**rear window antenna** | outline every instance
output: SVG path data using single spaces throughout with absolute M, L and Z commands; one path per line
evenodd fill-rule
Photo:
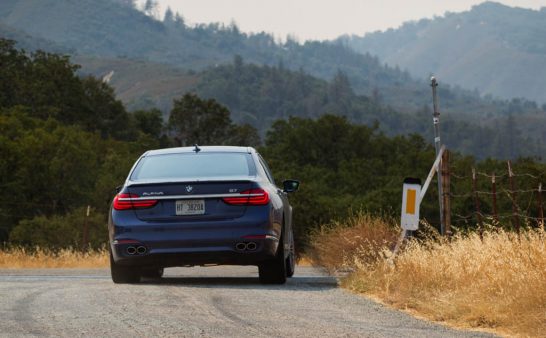
M 201 151 L 201 148 L 197 145 L 199 144 L 194 144 L 194 149 L 192 150 L 196 153 L 197 153 Z

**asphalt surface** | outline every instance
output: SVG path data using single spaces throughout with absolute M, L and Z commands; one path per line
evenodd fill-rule
M 50 336 L 61 337 L 93 336 L 98 337 L 147 337 L 151 336 L 190 337 L 490 337 L 483 333 L 455 330 L 414 318 L 406 314 L 389 309 L 370 300 L 347 292 L 337 287 L 337 280 L 309 267 L 298 267 L 296 274 L 285 286 L 260 285 L 257 279 L 257 267 L 228 267 L 167 268 L 163 279 L 147 280 L 137 285 L 116 285 L 111 282 L 108 270 L 55 269 L 39 270 L 0 270 L 0 337 Z

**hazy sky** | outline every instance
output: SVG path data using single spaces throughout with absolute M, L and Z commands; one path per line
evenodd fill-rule
M 458 12 L 470 9 L 473 5 L 485 2 L 481 0 L 159 0 L 162 14 L 168 5 L 175 11 L 179 11 L 189 24 L 219 22 L 229 23 L 234 20 L 242 31 L 249 32 L 256 32 L 265 31 L 283 38 L 289 34 L 294 35 L 301 41 L 308 39 L 330 39 L 346 33 L 352 33 L 361 35 L 367 32 L 385 29 L 398 26 L 405 21 L 441 15 L 447 11 Z M 498 0 L 497 2 L 512 6 L 539 9 L 546 6 L 546 0 Z

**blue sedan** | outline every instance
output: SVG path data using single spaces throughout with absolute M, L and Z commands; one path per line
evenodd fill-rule
M 282 284 L 294 274 L 295 265 L 294 242 L 292 223 L 292 209 L 286 195 L 297 190 L 300 182 L 293 180 L 284 180 L 282 189 L 277 187 L 268 166 L 255 149 L 248 147 L 202 146 L 191 147 L 172 148 L 148 151 L 137 160 L 112 203 L 109 220 L 110 259 L 112 280 L 116 283 L 136 283 L 143 277 L 160 278 L 165 267 L 217 264 L 254 265 L 259 266 L 259 278 L 262 283 L 273 284 Z

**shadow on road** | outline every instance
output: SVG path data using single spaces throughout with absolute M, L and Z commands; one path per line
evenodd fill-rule
M 168 276 L 160 279 L 143 279 L 140 285 L 159 285 L 182 286 L 188 286 L 201 288 L 244 289 L 293 290 L 295 291 L 303 289 L 309 291 L 316 289 L 318 291 L 326 289 L 336 288 L 338 285 L 337 278 L 328 276 L 306 276 L 289 278 L 285 285 L 269 285 L 261 284 L 258 278 L 244 277 L 180 277 Z

